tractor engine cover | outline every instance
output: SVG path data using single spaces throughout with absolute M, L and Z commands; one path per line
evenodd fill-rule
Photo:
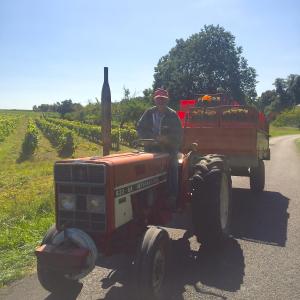
M 90 157 L 58 161 L 55 165 L 55 180 L 56 196 L 57 218 L 57 226 L 59 230 L 70 227 L 78 228 L 86 232 L 91 236 L 97 238 L 106 237 L 114 233 L 115 230 L 133 220 L 134 214 L 133 200 L 138 195 L 146 194 L 146 197 L 142 197 L 150 206 L 153 201 L 153 196 L 149 190 L 157 188 L 162 184 L 167 182 L 167 175 L 169 163 L 169 153 L 161 153 L 131 152 L 129 153 L 115 154 L 102 157 Z M 106 252 L 106 250 L 101 248 L 104 243 L 100 241 L 95 243 L 101 252 Z

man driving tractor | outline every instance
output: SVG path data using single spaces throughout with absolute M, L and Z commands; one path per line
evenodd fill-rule
M 159 88 L 154 91 L 154 100 L 155 106 L 145 111 L 137 125 L 138 136 L 142 139 L 153 139 L 157 141 L 159 145 L 159 150 L 167 152 L 170 154 L 170 164 L 168 172 L 168 186 L 169 194 L 168 203 L 171 208 L 175 209 L 178 193 L 178 161 L 177 156 L 181 145 L 182 137 L 182 129 L 180 120 L 178 117 L 176 112 L 167 106 L 169 99 L 168 91 L 162 88 Z

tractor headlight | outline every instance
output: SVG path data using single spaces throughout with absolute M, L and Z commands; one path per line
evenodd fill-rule
M 66 210 L 75 210 L 76 203 L 76 199 L 74 194 L 59 193 L 58 195 L 59 205 L 60 208 Z
M 105 214 L 105 197 L 100 195 L 88 195 L 87 198 L 87 210 L 90 212 L 100 213 Z

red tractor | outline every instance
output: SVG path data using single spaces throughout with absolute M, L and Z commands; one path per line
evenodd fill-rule
M 167 195 L 167 175 L 169 155 L 165 153 L 155 153 L 135 152 L 99 157 L 93 157 L 59 161 L 54 166 L 56 223 L 45 236 L 40 247 L 36 248 L 38 277 L 42 286 L 51 292 L 85 276 L 94 268 L 98 254 L 105 255 L 134 251 L 138 248 L 134 265 L 136 269 L 138 287 L 153 299 L 159 295 L 164 278 L 169 238 L 166 230 L 156 227 L 160 225 L 166 225 L 172 220 L 172 212 L 167 209 L 166 201 Z M 198 239 L 203 244 L 216 245 L 229 235 L 231 192 L 231 182 L 229 169 L 224 157 L 217 155 L 202 156 L 195 150 L 179 157 L 181 195 L 178 206 L 184 209 L 188 204 L 192 205 L 194 229 Z
M 167 196 L 167 176 L 169 161 L 169 153 L 150 153 L 138 150 L 133 152 L 99 157 L 90 157 L 58 161 L 54 166 L 56 223 L 46 234 L 41 245 L 36 249 L 38 278 L 43 287 L 52 292 L 67 286 L 72 282 L 82 278 L 92 271 L 98 258 L 118 253 L 135 253 L 134 265 L 137 287 L 145 299 L 156 299 L 160 297 L 165 277 L 169 238 L 167 231 L 159 226 L 167 226 L 172 219 L 173 213 L 169 210 L 166 202 Z M 177 205 L 184 211 L 190 207 L 194 233 L 203 246 L 218 247 L 230 233 L 231 201 L 231 170 L 227 159 L 224 155 L 214 154 L 202 154 L 202 128 L 197 127 L 199 120 L 193 116 L 198 108 L 196 102 L 189 109 L 186 105 L 180 114 L 184 130 L 183 152 L 179 156 L 179 199 Z M 140 144 L 148 146 L 154 141 L 144 140 Z M 218 108 L 222 113 L 225 108 Z

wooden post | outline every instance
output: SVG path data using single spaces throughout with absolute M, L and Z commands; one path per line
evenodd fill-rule
M 103 156 L 109 155 L 111 147 L 111 94 L 109 85 L 108 80 L 108 67 L 104 67 L 104 80 L 102 88 L 101 101 L 101 129 L 103 145 Z

